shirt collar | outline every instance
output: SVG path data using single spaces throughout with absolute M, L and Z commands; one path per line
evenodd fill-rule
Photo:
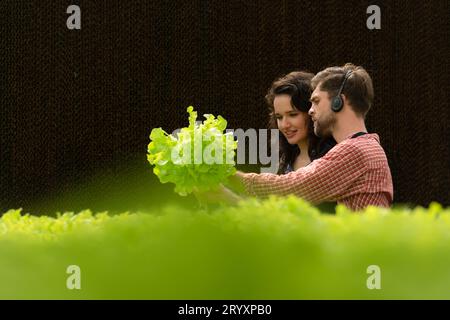
M 363 136 L 368 136 L 375 139 L 376 141 L 380 142 L 380 140 L 378 134 L 374 133 L 368 133 Z M 356 132 L 353 133 L 347 136 L 344 140 L 350 139 Z
M 352 133 L 347 136 L 346 136 L 344 140 L 349 139 L 354 135 L 358 133 L 359 132 L 354 132 Z M 368 134 L 370 133 L 365 133 Z

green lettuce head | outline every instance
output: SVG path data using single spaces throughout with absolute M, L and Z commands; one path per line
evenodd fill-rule
M 175 184 L 175 192 L 181 195 L 187 195 L 195 189 L 202 191 L 206 191 L 216 187 L 228 177 L 236 172 L 234 158 L 237 145 L 232 132 L 224 133 L 228 122 L 220 115 L 216 118 L 210 114 L 206 114 L 203 123 L 196 123 L 197 114 L 190 105 L 187 109 L 189 116 L 189 126 L 181 129 L 178 133 L 171 135 L 167 133 L 161 128 L 154 128 L 150 135 L 147 158 L 150 164 L 154 166 L 153 172 L 157 175 L 161 183 L 171 182 Z

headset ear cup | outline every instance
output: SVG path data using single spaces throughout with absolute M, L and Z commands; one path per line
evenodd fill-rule
M 343 102 L 341 97 L 339 96 L 337 96 L 332 99 L 331 108 L 334 112 L 339 112 L 342 108 Z
M 341 96 L 343 88 L 344 88 L 346 81 L 348 78 L 352 73 L 350 70 L 346 72 L 344 76 L 340 87 L 338 91 L 336 96 L 332 99 L 331 105 L 331 109 L 335 112 L 339 112 L 343 107 L 343 101 Z

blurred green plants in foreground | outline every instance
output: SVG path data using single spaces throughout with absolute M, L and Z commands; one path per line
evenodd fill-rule
M 301 199 L 292 196 L 285 198 L 273 197 L 267 200 L 247 199 L 235 207 L 221 206 L 205 210 L 174 203 L 136 213 L 109 214 L 104 212 L 94 214 L 89 209 L 76 213 L 58 213 L 57 217 L 25 215 L 19 210 L 8 210 L 0 220 L 0 298 L 9 299 L 286 299 L 450 299 L 450 209 L 433 202 L 429 207 L 383 209 L 370 207 L 362 212 L 354 213 L 341 206 L 337 206 L 335 215 L 325 214 Z M 371 265 L 378 265 L 381 271 L 381 289 L 369 290 L 366 285 L 368 277 L 367 268 Z M 69 265 L 79 265 L 81 289 L 70 290 L 65 286 L 69 275 L 66 271 Z

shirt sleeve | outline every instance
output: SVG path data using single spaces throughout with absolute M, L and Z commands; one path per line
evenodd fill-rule
M 243 175 L 243 183 L 248 194 L 252 196 L 265 197 L 271 194 L 282 196 L 293 194 L 314 203 L 326 201 L 336 201 L 343 197 L 348 196 L 352 185 L 356 180 L 361 179 L 367 169 L 364 160 L 364 155 L 357 147 L 351 144 L 342 144 L 335 147 L 323 157 L 314 161 L 309 165 L 287 174 L 281 175 L 266 173 L 257 174 L 255 173 L 248 173 Z

